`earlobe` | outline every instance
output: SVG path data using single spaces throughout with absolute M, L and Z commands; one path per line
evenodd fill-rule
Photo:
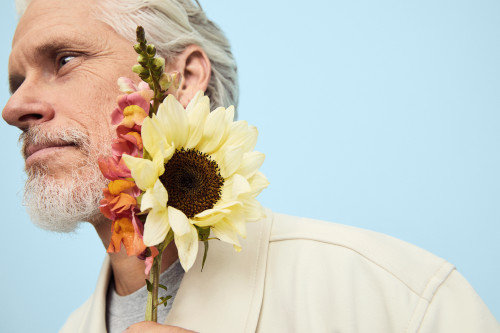
M 180 72 L 182 76 L 179 88 L 176 92 L 177 98 L 185 108 L 189 102 L 199 90 L 206 91 L 211 77 L 211 66 L 209 58 L 200 46 L 196 45 L 189 45 L 185 50 L 176 57 L 175 62 L 174 69 Z

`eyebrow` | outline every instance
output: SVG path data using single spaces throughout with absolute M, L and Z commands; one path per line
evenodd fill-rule
M 90 45 L 86 43 L 81 39 L 72 37 L 73 38 L 69 38 L 61 37 L 63 38 L 52 39 L 41 43 L 34 48 L 34 50 L 30 56 L 30 60 L 34 62 L 43 57 L 47 57 L 49 58 L 53 57 L 62 50 L 71 50 L 77 52 L 85 52 L 89 50 Z M 9 75 L 9 90 L 11 94 L 14 94 L 17 89 L 21 86 L 25 79 L 26 78 L 22 75 L 14 73 Z

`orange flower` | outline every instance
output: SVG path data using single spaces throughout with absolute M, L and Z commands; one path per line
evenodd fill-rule
M 121 248 L 122 242 L 126 250 L 128 256 L 137 256 L 141 254 L 146 248 L 141 237 L 139 233 L 135 232 L 135 229 L 131 219 L 127 218 L 121 218 L 113 221 L 111 229 L 112 233 L 110 245 L 109 246 L 107 252 L 111 253 L 114 252 L 119 252 Z
M 135 198 L 140 192 L 135 183 L 125 179 L 119 179 L 109 182 L 108 187 L 103 190 L 104 197 L 100 203 L 100 210 L 108 219 L 114 220 L 118 216 L 125 212 L 129 215 L 136 206 L 137 202 Z

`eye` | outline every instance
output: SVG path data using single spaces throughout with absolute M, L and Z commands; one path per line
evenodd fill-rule
M 59 58 L 58 63 L 58 68 L 60 68 L 67 64 L 69 62 L 76 57 L 73 56 L 63 56 Z

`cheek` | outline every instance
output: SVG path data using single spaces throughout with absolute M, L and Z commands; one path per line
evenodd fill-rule
M 79 125 L 88 135 L 90 140 L 92 155 L 96 155 L 101 156 L 110 155 L 112 139 L 115 137 L 115 127 L 111 123 L 111 113 L 116 106 L 116 98 L 118 94 L 115 89 L 106 88 L 90 90 L 85 94 L 80 95 L 74 105 L 74 115 L 73 119 L 77 121 Z
M 111 113 L 117 106 L 117 97 L 124 93 L 120 92 L 117 82 L 119 76 L 126 76 L 132 78 L 137 76 L 131 71 L 131 65 L 124 62 L 115 61 L 114 65 L 108 62 L 106 67 L 103 64 L 89 63 L 84 67 L 80 67 L 78 75 L 74 77 L 74 83 L 80 88 L 75 88 L 79 96 L 74 96 L 78 104 L 74 109 L 82 113 L 79 117 L 81 124 L 86 130 L 90 137 L 92 149 L 98 151 L 101 156 L 111 154 L 111 140 L 116 137 L 115 126 L 111 124 Z

